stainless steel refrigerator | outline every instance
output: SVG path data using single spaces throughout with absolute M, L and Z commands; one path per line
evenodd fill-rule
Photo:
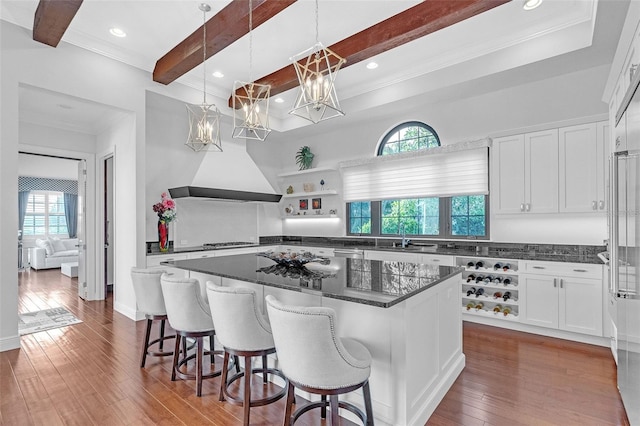
M 637 89 L 639 78 L 635 78 L 632 91 L 627 96 L 627 100 L 616 117 L 616 146 L 611 158 L 611 193 L 612 197 L 610 223 L 610 254 L 611 288 L 615 296 L 616 310 L 615 326 L 617 330 L 618 386 L 631 425 L 640 425 L 640 277 L 638 269 L 640 265 L 640 93 Z

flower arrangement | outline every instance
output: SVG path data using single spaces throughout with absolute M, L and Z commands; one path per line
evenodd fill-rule
M 161 201 L 153 205 L 153 210 L 158 216 L 160 221 L 167 223 L 169 223 L 176 218 L 176 206 L 175 201 L 170 198 L 168 192 L 163 192 L 161 195 Z

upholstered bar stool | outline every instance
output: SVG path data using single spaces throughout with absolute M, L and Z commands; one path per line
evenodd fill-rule
M 331 426 L 339 425 L 338 408 L 343 408 L 357 415 L 365 425 L 373 425 L 373 418 L 369 383 L 371 356 L 366 347 L 354 340 L 335 336 L 336 318 L 334 309 L 323 307 L 309 307 L 285 306 L 274 297 L 269 294 L 266 298 L 267 310 L 271 325 L 280 368 L 289 381 L 284 426 L 292 424 L 303 414 L 314 408 L 321 408 L 321 416 L 325 419 L 327 405 L 331 411 Z M 295 388 L 321 396 L 321 401 L 301 405 L 292 413 L 295 395 Z M 363 390 L 365 413 L 353 404 L 338 399 L 339 395 L 348 393 L 361 388 Z
M 221 370 L 212 367 L 212 372 L 203 376 L 203 355 L 210 355 L 210 361 L 213 367 L 214 356 L 222 353 L 214 351 L 214 342 L 215 330 L 209 307 L 202 298 L 198 280 L 191 278 L 174 278 L 164 273 L 161 277 L 161 286 L 166 306 L 168 319 L 171 326 L 176 332 L 176 337 L 171 380 L 175 381 L 176 377 L 189 380 L 196 379 L 196 396 L 202 396 L 202 380 L 221 375 Z M 197 341 L 195 354 L 184 353 L 182 358 L 179 357 L 180 341 L 186 338 L 193 338 Z M 195 374 L 187 373 L 188 362 L 195 358 Z M 205 352 L 203 346 L 203 337 L 209 337 L 210 346 L 209 351 Z
M 219 400 L 229 402 L 235 405 L 243 405 L 243 411 L 244 425 L 249 425 L 251 407 L 267 405 L 281 399 L 286 393 L 287 389 L 286 385 L 287 381 L 281 371 L 273 368 L 268 368 L 267 355 L 272 354 L 276 351 L 269 323 L 259 310 L 255 292 L 251 289 L 224 287 L 207 281 L 207 290 L 211 313 L 216 329 L 217 338 L 224 348 L 224 360 Z M 253 373 L 262 373 L 264 386 L 268 384 L 268 374 L 276 374 L 285 381 L 285 387 L 269 396 L 258 399 L 251 399 L 251 380 Z M 244 357 L 244 371 L 237 372 L 228 378 L 229 356 Z M 233 396 L 228 391 L 231 384 L 244 377 L 243 395 Z M 262 357 L 262 368 L 252 368 L 252 361 L 253 357 Z
M 154 269 L 131 268 L 131 276 L 138 310 L 144 314 L 146 319 L 146 326 L 145 337 L 142 348 L 140 367 L 144 369 L 147 356 L 152 356 L 161 357 L 173 355 L 173 351 L 164 351 L 164 341 L 170 339 L 174 339 L 175 335 L 165 336 L 165 323 L 167 319 L 167 314 L 160 281 L 161 275 L 166 271 Z M 152 326 L 154 321 L 160 321 L 159 338 L 150 341 Z M 158 351 L 151 350 L 151 346 L 158 344 Z

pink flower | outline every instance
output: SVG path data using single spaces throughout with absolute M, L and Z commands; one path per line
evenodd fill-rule
M 163 206 L 167 209 L 171 209 L 175 208 L 175 202 L 171 199 L 164 199 L 162 202 Z

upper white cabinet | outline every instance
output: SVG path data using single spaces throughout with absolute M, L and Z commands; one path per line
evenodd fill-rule
M 495 175 L 492 192 L 493 193 L 492 204 L 493 211 L 497 214 L 530 213 L 552 213 L 558 211 L 558 129 L 542 131 L 493 139 L 493 171 Z
M 589 212 L 606 211 L 606 182 L 608 177 L 609 127 L 608 122 L 599 122 L 561 128 L 559 129 L 560 169 L 560 175 L 559 212 Z

